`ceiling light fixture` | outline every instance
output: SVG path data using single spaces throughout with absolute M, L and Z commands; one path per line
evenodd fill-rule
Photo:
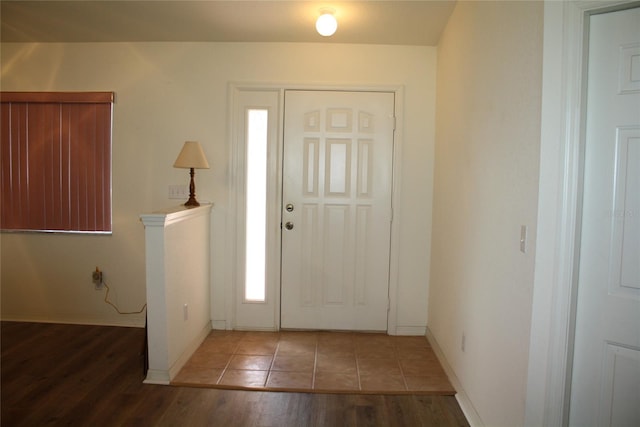
M 327 8 L 322 8 L 324 9 L 320 9 L 320 15 L 316 22 L 316 29 L 320 35 L 327 37 L 332 35 L 336 32 L 338 24 L 336 19 L 334 15 L 335 11 Z

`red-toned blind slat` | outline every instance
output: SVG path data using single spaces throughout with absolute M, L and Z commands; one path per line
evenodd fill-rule
M 111 118 L 113 93 L 33 93 L 3 92 L 1 96 L 1 116 L 2 122 L 0 160 L 2 171 L 0 175 L 1 205 L 0 227 L 4 230 L 111 232 Z

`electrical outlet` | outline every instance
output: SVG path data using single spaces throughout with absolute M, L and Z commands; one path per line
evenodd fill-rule
M 461 342 L 461 351 L 464 352 L 465 352 L 466 342 L 466 337 L 464 332 L 462 333 Z
M 187 321 L 188 319 L 188 304 L 184 304 L 183 307 L 183 315 L 184 321 Z
M 103 272 L 98 269 L 100 268 L 96 267 L 95 271 L 92 272 L 92 280 L 96 290 L 98 290 L 102 289 L 103 283 Z

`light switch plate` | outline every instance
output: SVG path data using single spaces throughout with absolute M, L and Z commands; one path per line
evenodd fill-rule
M 527 242 L 528 228 L 525 224 L 521 226 L 520 241 L 520 250 L 523 254 L 527 252 Z
M 187 185 L 169 185 L 168 194 L 169 199 L 187 199 L 188 197 L 188 190 Z

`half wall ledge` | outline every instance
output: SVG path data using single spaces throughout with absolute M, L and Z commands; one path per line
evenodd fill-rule
M 204 339 L 211 329 L 210 312 L 210 235 L 212 203 L 203 204 L 199 207 L 187 208 L 183 206 L 173 207 L 140 216 L 145 228 L 146 287 L 147 299 L 147 322 L 149 365 L 145 383 L 168 384 Z

